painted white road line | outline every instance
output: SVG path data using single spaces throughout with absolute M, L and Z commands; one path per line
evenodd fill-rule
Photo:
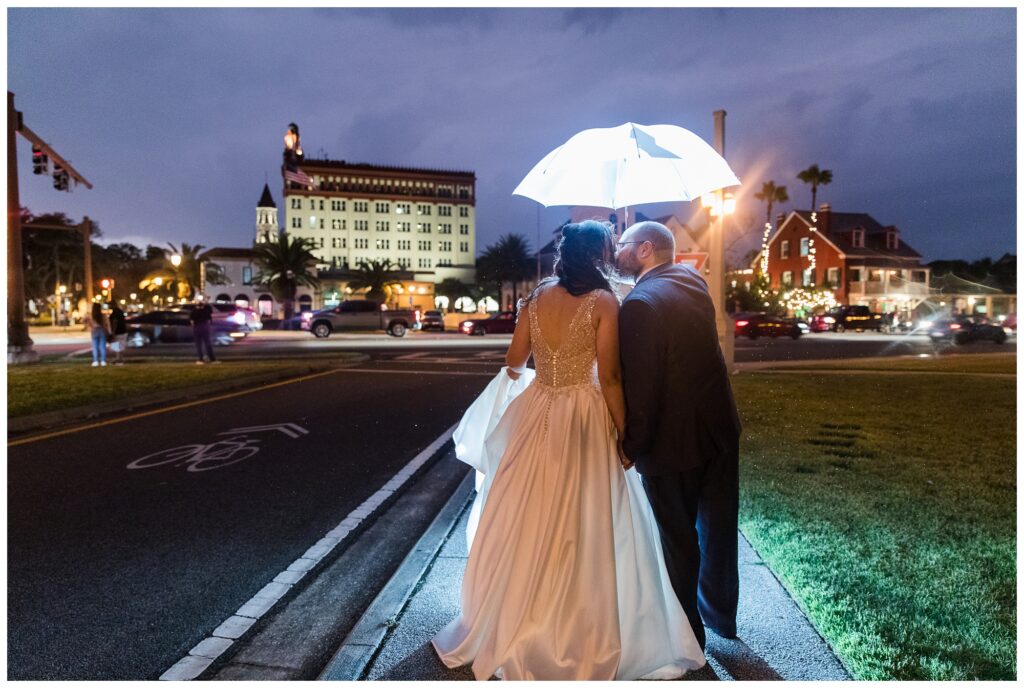
M 408 376 L 411 375 L 432 375 L 455 376 L 483 376 L 494 377 L 495 372 L 454 371 L 435 371 L 413 370 L 364 369 L 358 368 L 345 368 L 336 370 L 339 373 L 361 373 L 384 374 L 392 374 Z
M 454 424 L 404 466 L 399 472 L 322 537 L 301 556 L 241 606 L 236 613 L 223 622 L 184 656 L 160 676 L 160 680 L 193 680 L 203 673 L 208 667 L 263 616 L 304 576 L 346 538 L 351 531 L 371 515 L 407 481 L 449 440 L 458 424 Z M 408 371 L 384 371 L 409 375 Z M 365 372 L 383 372 L 369 370 Z

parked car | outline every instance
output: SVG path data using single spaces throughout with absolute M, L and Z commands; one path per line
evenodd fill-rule
M 959 316 L 952 318 L 934 319 L 928 331 L 929 337 L 934 341 L 950 340 L 958 345 L 962 345 L 981 340 L 991 341 L 997 344 L 1003 344 L 1008 338 L 1007 328 L 1001 325 L 991 323 L 987 318 L 980 316 Z
M 775 337 L 786 336 L 797 339 L 808 330 L 807 323 L 790 318 L 786 319 L 764 313 L 741 312 L 733 315 L 735 323 L 734 331 L 736 336 L 745 336 L 751 339 L 756 339 L 761 336 Z
M 436 329 L 442 332 L 445 332 L 444 315 L 440 310 L 428 310 L 424 312 L 420 322 L 420 328 L 423 330 L 432 329 Z
M 811 316 L 808 322 L 809 331 L 818 333 L 831 331 L 835 322 L 835 318 L 826 313 Z
M 880 331 L 883 324 L 883 318 L 881 314 L 871 312 L 867 306 L 841 306 L 832 310 L 828 314 L 834 321 L 831 325 L 832 331 L 841 332 L 848 330 L 871 330 Z
M 229 303 L 211 303 L 214 320 L 222 319 L 227 320 L 231 320 L 240 325 L 246 326 L 251 330 L 255 331 L 263 328 L 263 324 L 259 315 L 255 310 Z M 192 303 L 178 305 L 179 309 L 191 312 L 198 304 Z
M 342 301 L 338 306 L 316 311 L 309 319 L 309 329 L 317 338 L 327 338 L 333 332 L 385 330 L 391 336 L 402 337 L 419 322 L 421 315 L 419 310 L 388 310 L 382 303 L 366 300 Z
M 486 318 L 471 319 L 460 323 L 459 331 L 464 334 L 476 336 L 482 336 L 487 334 L 504 333 L 513 333 L 515 329 L 516 321 L 515 313 L 508 311 L 496 313 Z
M 1007 328 L 1016 334 L 1017 328 L 1017 314 L 1014 312 L 1001 317 L 1001 323 L 1003 327 Z
M 140 347 L 155 343 L 169 343 L 194 342 L 193 327 L 189 317 L 191 311 L 183 309 L 153 311 L 126 319 L 128 331 L 126 341 L 130 346 Z M 216 318 L 211 321 L 211 331 L 214 345 L 226 345 L 237 339 L 242 339 L 251 331 L 248 326 L 239 324 L 233 320 Z

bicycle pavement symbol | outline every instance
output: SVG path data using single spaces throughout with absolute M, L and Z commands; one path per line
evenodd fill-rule
M 223 438 L 208 444 L 189 444 L 163 450 L 144 456 L 129 463 L 125 468 L 132 470 L 151 468 L 162 466 L 183 467 L 190 472 L 198 472 L 222 468 L 245 460 L 259 453 L 261 438 L 249 436 L 253 434 L 280 432 L 292 439 L 298 439 L 310 432 L 297 423 L 282 423 L 236 428 L 219 433 Z

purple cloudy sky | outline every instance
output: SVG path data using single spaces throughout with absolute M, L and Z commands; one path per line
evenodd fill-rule
M 510 192 L 537 160 L 579 130 L 634 122 L 679 124 L 710 141 L 713 109 L 727 109 L 727 159 L 746 186 L 737 223 L 754 229 L 765 211 L 751 196 L 767 178 L 788 186 L 792 201 L 782 209 L 809 207 L 811 191 L 794 176 L 812 162 L 834 171 L 834 183 L 818 192 L 836 211 L 867 212 L 884 224 L 895 224 L 926 259 L 995 257 L 1016 250 L 1015 11 L 1011 9 L 847 10 L 679 8 L 646 10 L 502 9 L 231 10 L 11 9 L 8 15 L 8 83 L 29 125 L 72 161 L 96 187 L 63 195 L 53 190 L 48 177 L 31 176 L 27 144 L 19 142 L 22 204 L 36 212 L 61 210 L 78 219 L 85 213 L 99 222 L 107 240 L 197 242 L 209 246 L 247 245 L 252 241 L 256 202 L 267 174 L 279 206 L 281 138 L 289 121 L 299 122 L 307 155 L 376 163 L 475 170 L 478 178 L 478 248 L 513 230 L 536 237 L 537 205 Z M 541 213 L 545 237 L 569 212 L 552 208 Z M 688 204 L 669 209 L 688 219 Z M 665 206 L 640 209 L 659 215 Z

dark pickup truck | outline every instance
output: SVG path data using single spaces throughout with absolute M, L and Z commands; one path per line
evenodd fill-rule
M 343 301 L 337 306 L 317 311 L 310 318 L 309 329 L 317 338 L 327 338 L 333 332 L 365 331 L 382 330 L 395 337 L 402 337 L 420 320 L 420 312 L 411 310 L 388 310 L 378 302 L 362 300 Z

